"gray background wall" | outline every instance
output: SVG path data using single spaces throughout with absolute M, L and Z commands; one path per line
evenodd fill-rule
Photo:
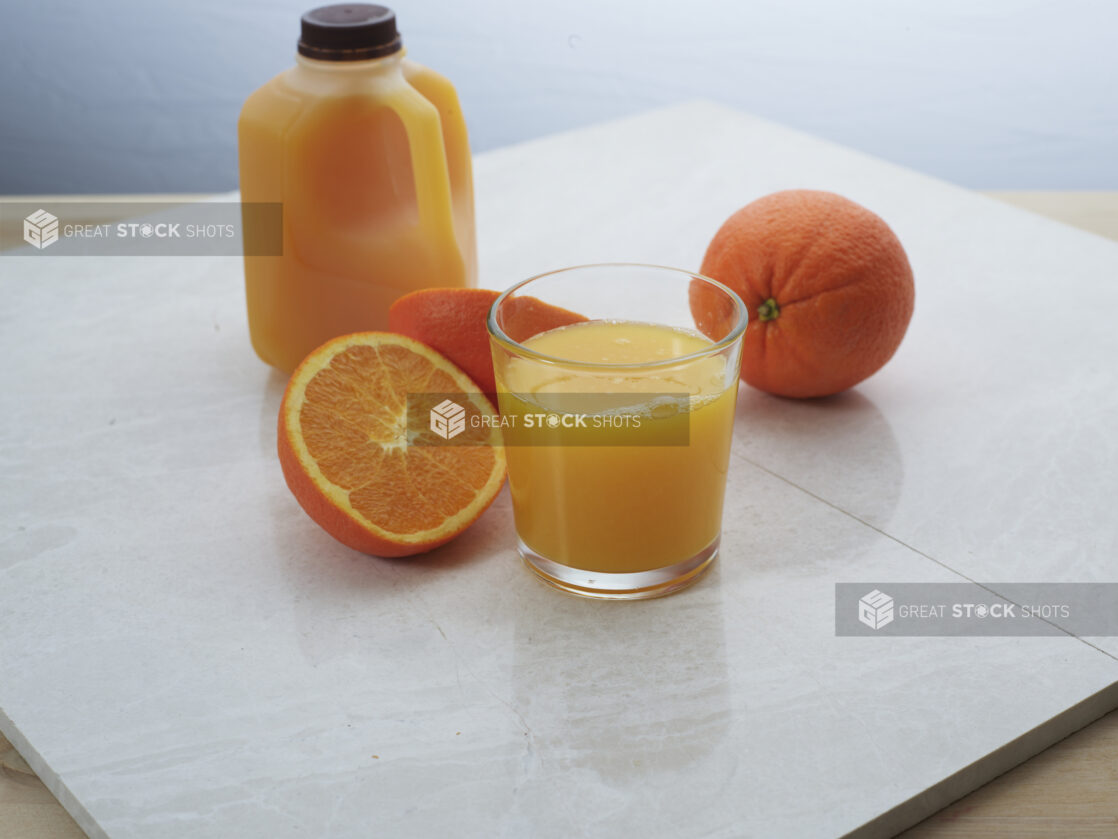
M 515 0 L 397 0 L 395 7 L 410 56 L 448 75 L 459 89 L 476 151 L 691 98 L 711 98 L 973 188 L 1118 188 L 1118 4 L 1110 0 L 933 0 L 699 0 L 671 3 L 631 0 L 572 0 L 544 5 Z M 314 0 L 147 0 L 4 0 L 0 44 L 0 194 L 232 190 L 236 184 L 235 122 L 240 106 L 250 91 L 291 63 L 300 15 Z

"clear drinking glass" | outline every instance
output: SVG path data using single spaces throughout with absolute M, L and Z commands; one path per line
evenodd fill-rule
M 503 292 L 490 310 L 488 322 L 519 548 L 526 565 L 550 585 L 579 595 L 609 599 L 638 599 L 664 595 L 694 582 L 718 552 L 746 308 L 736 293 L 716 281 L 691 272 L 658 266 L 620 263 L 573 267 L 532 277 Z

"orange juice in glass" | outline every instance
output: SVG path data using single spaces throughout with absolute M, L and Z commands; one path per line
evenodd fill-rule
M 746 311 L 739 297 L 723 285 L 694 273 L 655 266 L 612 264 L 575 267 L 542 275 L 516 285 L 496 300 L 488 319 L 519 548 L 527 565 L 547 583 L 575 594 L 608 599 L 639 599 L 667 594 L 695 581 L 717 554 Z M 513 304 L 518 297 L 532 297 L 586 316 L 588 320 L 526 337 L 526 325 L 515 321 L 531 308 Z M 689 302 L 702 299 L 703 333 L 696 330 Z

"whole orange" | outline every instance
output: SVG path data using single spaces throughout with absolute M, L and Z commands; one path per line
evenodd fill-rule
M 871 376 L 891 358 L 902 341 L 914 309 L 914 287 L 912 269 L 899 239 L 881 218 L 861 205 L 834 193 L 809 190 L 791 190 L 770 194 L 737 211 L 722 225 L 706 251 L 700 272 L 729 286 L 743 298 L 750 318 L 744 338 L 741 378 L 750 385 L 773 394 L 791 397 L 816 397 L 840 392 Z M 709 288 L 697 283 L 692 287 L 691 306 L 698 328 L 714 337 L 724 316 Z

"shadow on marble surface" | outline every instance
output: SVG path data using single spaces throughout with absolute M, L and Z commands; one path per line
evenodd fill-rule
M 742 383 L 735 423 L 735 454 L 879 529 L 885 529 L 894 513 L 904 482 L 904 465 L 901 447 L 887 418 L 869 398 L 855 389 L 816 399 L 792 399 L 769 395 Z
M 493 600 L 489 613 L 467 617 L 493 624 L 511 624 L 504 594 L 494 594 L 506 588 L 507 577 L 523 572 L 505 551 L 493 551 L 505 532 L 509 546 L 513 545 L 511 508 L 505 489 L 484 515 L 457 539 L 428 553 L 395 559 L 366 555 L 342 545 L 307 517 L 286 488 L 271 501 L 274 522 L 273 551 L 285 591 L 294 643 L 306 661 L 315 667 L 334 660 L 364 660 L 418 614 L 445 637 L 453 623 L 438 603 L 473 602 L 489 593 Z
M 263 386 L 263 397 L 261 401 L 260 420 L 260 444 L 261 452 L 266 456 L 276 457 L 276 440 L 279 409 L 289 377 L 275 368 L 269 367 Z
M 0 551 L 0 571 L 26 561 L 33 560 L 41 554 L 66 547 L 78 537 L 78 530 L 73 526 L 45 523 L 40 524 L 18 525 L 10 534 L 6 535 L 2 543 L 3 547 Z

